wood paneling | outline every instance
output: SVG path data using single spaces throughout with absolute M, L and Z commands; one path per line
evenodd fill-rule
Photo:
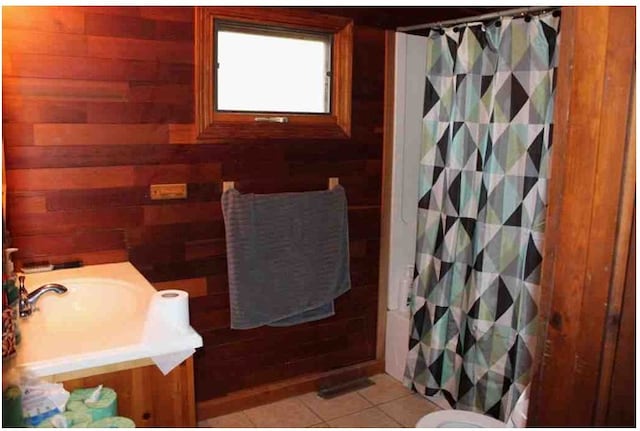
M 4 54 L 9 53 L 43 54 L 54 55 L 81 56 L 86 56 L 88 52 L 87 45 L 87 40 L 85 36 L 76 34 L 57 34 L 55 38 L 51 37 L 51 33 L 27 30 L 15 29 L 4 29 L 2 36 L 2 46 Z
M 110 230 L 99 230 L 89 229 L 63 233 L 59 234 L 18 235 L 12 236 L 12 245 L 20 249 L 15 256 L 18 261 L 27 259 L 32 260 L 36 258 L 41 260 L 51 256 L 66 255 L 109 250 L 119 250 L 126 249 L 124 231 L 120 229 Z
M 188 164 L 164 165 L 159 166 L 149 165 L 137 166 L 134 168 L 135 182 L 140 185 L 145 185 L 159 183 L 177 183 L 182 182 L 197 183 L 220 182 L 221 178 L 221 167 L 220 163 L 207 163 L 197 164 Z
M 636 360 L 636 286 L 636 233 L 634 220 L 628 252 L 628 261 L 619 320 L 620 324 L 613 361 L 615 365 L 612 371 L 611 383 L 607 388 L 609 392 L 608 406 L 604 420 L 605 426 L 630 427 L 636 427 Z
M 548 323 L 543 357 L 533 382 L 529 424 L 536 426 L 593 426 L 602 401 L 598 395 L 599 380 L 606 355 L 605 335 L 608 330 L 607 306 L 622 289 L 611 278 L 627 260 L 615 261 L 616 250 L 621 241 L 626 246 L 629 237 L 620 237 L 619 226 L 627 227 L 633 202 L 623 198 L 625 175 L 636 176 L 624 168 L 629 144 L 627 136 L 634 70 L 635 42 L 627 36 L 635 29 L 635 8 L 607 7 L 570 7 L 563 10 L 561 55 L 558 73 L 558 85 L 548 214 L 542 275 L 541 316 Z M 589 37 L 589 30 L 599 27 L 601 38 Z
M 69 7 L 27 7 L 5 6 L 2 11 L 3 29 L 12 29 L 12 28 L 51 32 L 57 34 L 64 34 L 68 33 L 83 34 L 85 29 L 85 17 L 83 12 L 77 8 Z
M 3 130 L 2 130 L 5 146 L 29 145 L 33 144 L 33 124 L 22 124 L 18 123 L 10 124 L 3 122 Z
M 61 263 L 80 260 L 85 265 L 93 265 L 124 262 L 128 260 L 128 252 L 125 246 L 122 244 L 122 249 L 112 250 L 106 250 L 83 252 L 72 252 L 68 254 L 52 254 L 50 253 L 46 255 L 49 259 L 51 263 Z
M 155 20 L 176 21 L 192 23 L 193 17 L 193 9 L 190 7 L 178 7 L 173 6 L 167 7 L 140 8 L 140 15 L 141 17 Z
M 138 428 L 143 427 L 196 427 L 194 391 L 193 359 L 189 358 L 165 376 L 159 371 L 155 365 L 151 365 L 94 375 L 70 380 L 64 379 L 63 383 L 66 390 L 71 391 L 76 389 L 94 387 L 101 384 L 115 390 L 118 396 L 118 415 L 131 418 Z
M 60 212 L 32 213 L 25 213 L 17 215 L 12 222 L 12 235 L 27 235 L 66 232 L 90 228 L 94 229 L 121 228 L 132 227 L 140 225 L 143 219 L 143 209 L 139 207 L 123 207 L 119 208 L 107 208 Z
M 90 36 L 86 39 L 86 49 L 88 56 L 103 58 L 114 58 L 165 62 L 172 63 L 182 63 L 193 64 L 193 44 L 189 41 L 182 42 L 130 39 L 118 39 L 110 37 Z
M 187 104 L 192 112 L 191 104 L 194 98 L 193 89 L 191 85 L 187 84 L 150 84 L 146 82 L 137 82 L 132 84 L 129 90 L 128 100 L 132 102 L 149 102 L 179 104 L 187 106 Z M 194 130 L 193 124 L 170 124 L 170 133 L 176 129 Z M 170 143 L 196 143 L 195 135 L 190 135 L 189 139 L 185 139 L 185 142 L 176 142 L 171 138 Z
M 144 225 L 151 226 L 161 224 L 174 224 L 184 222 L 203 222 L 222 219 L 222 210 L 219 202 L 199 202 L 195 203 L 175 203 L 162 205 L 148 206 L 144 206 Z
M 8 226 L 14 245 L 20 248 L 17 261 L 81 259 L 87 264 L 129 260 L 157 287 L 189 290 L 192 325 L 204 336 L 205 344 L 195 355 L 197 400 L 202 402 L 216 397 L 225 401 L 206 405 L 205 411 L 225 411 L 239 403 L 266 402 L 293 392 L 283 381 L 295 381 L 298 389 L 312 390 L 319 377 L 334 370 L 375 359 L 379 269 L 382 136 L 384 105 L 385 31 L 355 25 L 353 29 L 352 112 L 351 138 L 331 139 L 317 135 L 304 140 L 247 136 L 240 140 L 236 136 L 205 143 L 195 140 L 194 110 L 193 7 L 79 7 L 25 8 L 3 8 L 3 29 L 8 31 L 3 78 L 4 109 L 3 117 L 9 208 Z M 335 317 L 294 327 L 238 331 L 229 329 L 228 285 L 224 226 L 220 205 L 222 180 L 234 181 L 242 192 L 267 193 L 326 189 L 329 176 L 339 176 L 349 203 L 352 291 L 337 300 Z M 150 201 L 148 185 L 156 183 L 186 183 L 189 193 L 186 200 Z M 69 41 L 68 46 L 51 45 L 55 41 Z M 22 46 L 11 41 L 22 38 L 28 42 Z M 226 359 L 221 363 L 217 353 L 224 353 Z
M 139 144 L 139 145 L 168 143 L 168 127 L 162 124 L 64 124 L 34 124 L 34 144 L 46 146 L 92 145 L 110 145 Z
M 394 30 L 398 27 L 405 26 L 437 22 L 446 20 L 480 15 L 502 10 L 514 8 L 516 6 L 506 7 L 465 7 L 456 5 L 456 7 L 435 7 L 431 6 L 427 7 L 410 7 L 404 6 L 386 7 L 382 6 L 372 7 L 353 6 L 343 7 L 314 7 L 309 9 L 311 10 L 327 14 L 334 14 L 351 17 L 354 19 L 355 24 L 363 25 L 392 30 Z
M 598 399 L 594 423 L 598 426 L 608 425 L 627 426 L 635 426 L 635 389 L 627 383 L 635 381 L 635 292 L 636 238 L 635 234 L 636 128 L 635 78 L 630 107 L 627 150 L 625 156 L 625 169 L 621 191 L 620 206 L 613 268 L 607 308 L 601 370 L 599 378 Z
M 110 36 L 119 38 L 154 39 L 156 21 L 133 16 L 120 15 L 116 20 L 109 14 L 97 13 L 93 13 L 89 10 L 85 17 L 86 34 L 105 36 Z
M 41 194 L 32 194 L 28 193 L 19 193 L 8 196 L 8 207 L 18 215 L 25 214 L 40 213 L 44 213 L 47 211 L 46 202 L 46 197 Z
M 87 121 L 87 108 L 86 103 L 81 102 L 39 101 L 23 100 L 12 97 L 3 98 L 3 121 L 10 123 L 83 123 Z
M 155 80 L 159 72 L 159 65 L 154 62 L 146 61 L 111 59 L 93 58 L 87 62 L 85 57 L 65 56 L 34 54 L 10 53 L 3 57 L 7 59 L 3 64 L 3 75 L 13 77 L 17 76 L 39 78 L 57 78 L 91 80 Z
M 110 187 L 122 187 L 133 186 L 135 182 L 134 168 L 130 166 L 113 166 L 115 167 L 81 168 L 39 169 L 16 169 L 7 171 L 7 187 L 9 191 L 38 190 L 83 189 Z
M 158 290 L 175 289 L 183 290 L 189 293 L 190 298 L 194 298 L 203 296 L 207 296 L 207 282 L 206 278 L 201 277 L 197 278 L 154 283 L 154 287 Z
M 115 103 L 95 103 L 87 104 L 87 121 L 95 124 L 106 123 L 160 123 L 164 122 L 185 123 L 189 123 L 193 121 L 193 115 L 190 108 L 180 105 L 165 103 L 167 104 L 155 103 Z
M 134 98 L 134 92 L 129 90 L 129 83 L 125 81 L 93 81 L 38 78 L 18 77 L 16 78 L 3 78 L 3 97 L 15 96 L 22 100 L 35 99 L 41 101 L 49 100 L 72 101 L 123 101 Z

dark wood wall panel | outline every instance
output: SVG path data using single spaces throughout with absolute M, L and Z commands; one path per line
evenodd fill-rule
M 4 7 L 3 12 L 3 133 L 8 192 L 8 224 L 18 260 L 50 260 L 56 262 L 79 258 L 90 264 L 130 260 L 158 289 L 179 288 L 189 291 L 193 326 L 204 336 L 205 344 L 195 356 L 197 400 L 203 401 L 236 391 L 308 373 L 327 371 L 375 358 L 378 275 L 385 41 L 384 31 L 356 25 L 354 33 L 352 138 L 345 140 L 312 139 L 302 140 L 222 140 L 215 143 L 199 143 L 194 139 L 193 38 L 193 9 L 189 7 Z M 222 180 L 234 180 L 239 191 L 265 193 L 325 189 L 331 176 L 338 176 L 347 193 L 349 207 L 352 290 L 337 300 L 335 317 L 289 328 L 260 328 L 242 331 L 229 329 L 229 304 L 223 221 L 220 205 Z M 157 183 L 187 183 L 188 199 L 179 201 L 151 201 L 148 185 Z

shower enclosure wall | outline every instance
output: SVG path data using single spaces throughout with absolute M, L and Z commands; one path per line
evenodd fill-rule
M 395 40 L 395 83 L 394 134 L 392 158 L 390 244 L 388 280 L 386 351 L 385 358 L 386 372 L 398 380 L 402 380 L 408 349 L 410 315 L 399 310 L 400 289 L 406 265 L 413 265 L 415 256 L 418 201 L 418 176 L 421 139 L 421 129 L 426 69 L 426 38 L 397 32 Z

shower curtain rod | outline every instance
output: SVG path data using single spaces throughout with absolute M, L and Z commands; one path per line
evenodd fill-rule
M 458 24 L 480 21 L 483 21 L 506 16 L 524 15 L 532 13 L 557 10 L 560 8 L 553 6 L 536 6 L 534 7 L 526 7 L 513 9 L 469 17 L 448 20 L 430 23 L 407 26 L 397 28 L 396 31 L 401 32 L 406 32 L 430 28 L 438 28 L 447 27 Z

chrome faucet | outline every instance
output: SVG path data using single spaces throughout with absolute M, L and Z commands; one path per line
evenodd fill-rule
M 53 283 L 46 284 L 39 287 L 29 294 L 24 285 L 25 276 L 19 276 L 19 292 L 20 296 L 19 301 L 19 315 L 24 318 L 30 316 L 36 309 L 35 305 L 38 299 L 44 294 L 50 291 L 60 294 L 67 292 L 67 288 L 64 286 L 59 284 Z

